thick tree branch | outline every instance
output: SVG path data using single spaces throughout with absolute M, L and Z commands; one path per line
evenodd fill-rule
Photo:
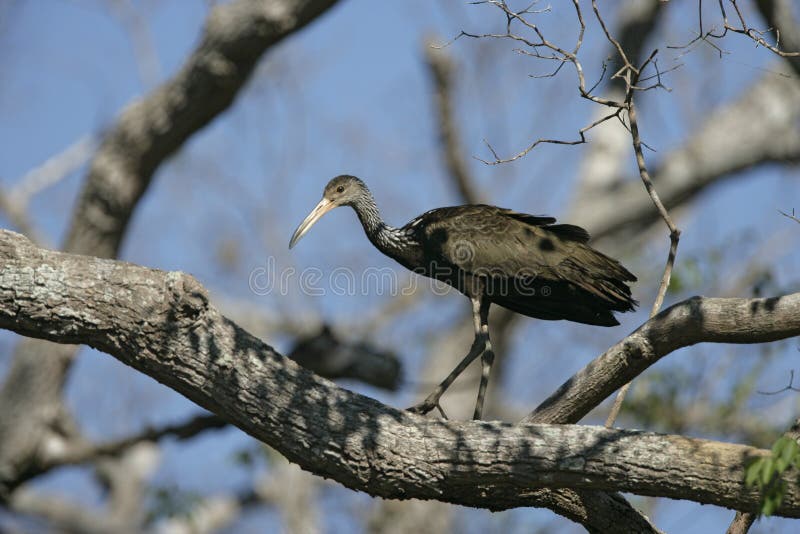
M 524 420 L 527 422 L 553 422 L 576 423 L 615 390 L 642 372 L 663 357 L 680 348 L 703 342 L 748 344 L 769 342 L 800 335 L 800 292 L 789 295 L 769 298 L 716 298 L 694 297 L 674 305 L 648 321 L 631 334 L 601 355 L 568 380 Z
M 340 342 L 326 326 L 321 333 L 301 339 L 289 355 L 297 363 L 323 377 L 333 379 L 345 377 L 359 380 L 372 385 L 393 390 L 397 387 L 401 365 L 399 361 L 393 354 L 379 351 L 363 343 L 355 344 Z M 178 423 L 172 423 L 157 427 L 149 427 L 124 438 L 98 443 L 88 441 L 78 434 L 59 441 L 58 446 L 44 447 L 37 458 L 15 482 L 20 483 L 60 466 L 88 462 L 107 456 L 118 456 L 137 444 L 144 442 L 155 442 L 168 436 L 181 440 L 189 439 L 209 430 L 227 426 L 228 422 L 213 414 L 200 414 Z
M 193 278 L 177 271 L 168 273 L 120 262 L 39 249 L 21 235 L 0 230 L 0 327 L 62 343 L 85 343 L 110 354 L 167 385 L 278 450 L 305 469 L 378 497 L 433 499 L 495 510 L 531 505 L 538 488 L 567 487 L 687 499 L 750 511 L 758 506 L 759 494 L 743 485 L 744 466 L 748 458 L 770 454 L 757 448 L 653 433 L 567 425 L 511 425 L 502 423 L 438 421 L 390 408 L 374 400 L 343 389 L 303 369 L 226 319 L 210 304 L 204 288 Z M 740 302 L 717 299 L 688 301 L 688 314 L 679 304 L 647 323 L 663 336 L 648 340 L 656 353 L 701 340 L 736 342 L 768 341 L 800 330 L 799 294 L 776 299 Z M 787 476 L 787 494 L 777 514 L 800 518 L 800 488 Z M 683 324 L 682 336 L 662 326 Z
M 156 168 L 192 135 L 229 107 L 266 50 L 287 36 L 303 27 L 336 3 L 336 0 L 272 0 L 266 1 L 240 0 L 215 6 L 207 19 L 201 40 L 182 68 L 174 77 L 143 99 L 132 104 L 125 109 L 114 127 L 104 139 L 93 161 L 70 228 L 65 249 L 71 252 L 107 257 L 116 256 L 132 212 L 139 198 L 147 188 Z
M 338 339 L 326 324 L 319 333 L 299 338 L 287 357 L 304 367 L 327 379 L 350 378 L 379 388 L 396 391 L 401 383 L 402 364 L 395 354 L 376 348 L 365 342 L 352 343 Z

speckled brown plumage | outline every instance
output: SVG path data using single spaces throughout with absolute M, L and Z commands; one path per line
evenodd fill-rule
M 434 209 L 413 220 L 401 229 L 420 250 L 417 255 L 388 254 L 410 269 L 446 282 L 470 296 L 474 295 L 473 288 L 482 288 L 491 302 L 528 316 L 548 320 L 564 319 L 587 324 L 610 326 L 619 324 L 612 313 L 633 310 L 636 305 L 627 282 L 636 281 L 636 277 L 617 261 L 588 246 L 589 235 L 583 228 L 567 224 L 555 224 L 555 218 L 535 216 L 487 205 L 466 205 Z

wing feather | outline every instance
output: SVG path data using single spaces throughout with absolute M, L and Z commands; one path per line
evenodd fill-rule
M 524 286 L 543 285 L 547 280 L 578 289 L 551 295 L 551 300 L 574 300 L 584 294 L 588 299 L 596 298 L 612 309 L 620 311 L 631 309 L 635 304 L 626 282 L 635 281 L 636 277 L 615 260 L 588 246 L 589 234 L 582 227 L 566 224 L 553 224 L 557 220 L 551 217 L 529 215 L 491 206 L 472 205 L 452 208 L 442 208 L 428 213 L 424 230 L 432 260 L 450 266 L 472 276 L 477 276 L 497 282 L 504 280 L 506 289 L 520 283 Z

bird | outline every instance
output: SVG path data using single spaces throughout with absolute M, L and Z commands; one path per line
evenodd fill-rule
M 468 353 L 456 367 L 422 402 L 408 409 L 424 415 L 435 409 L 446 419 L 439 400 L 455 379 L 477 358 L 481 357 L 482 367 L 473 420 L 482 419 L 484 399 L 494 358 L 488 327 L 489 307 L 494 304 L 529 317 L 545 320 L 562 320 L 607 327 L 619 325 L 613 313 L 633 311 L 639 303 L 632 297 L 630 285 L 638 279 L 618 261 L 589 246 L 590 235 L 584 228 L 569 224 L 557 224 L 554 217 L 532 215 L 485 204 L 471 204 L 431 209 L 400 227 L 393 227 L 383 221 L 373 195 L 362 180 L 352 175 L 340 175 L 331 179 L 325 186 L 321 200 L 295 230 L 288 245 L 291 250 L 323 215 L 340 206 L 349 206 L 354 210 L 370 242 L 381 252 L 415 273 L 444 282 L 467 296 L 471 301 L 474 331 L 474 340 Z

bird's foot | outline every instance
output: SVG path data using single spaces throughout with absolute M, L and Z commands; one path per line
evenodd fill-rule
M 438 409 L 437 410 L 443 419 L 447 420 L 448 417 L 439 403 L 439 398 L 432 395 L 427 398 L 423 401 L 407 409 L 408 411 L 422 415 L 426 415 L 434 409 Z

